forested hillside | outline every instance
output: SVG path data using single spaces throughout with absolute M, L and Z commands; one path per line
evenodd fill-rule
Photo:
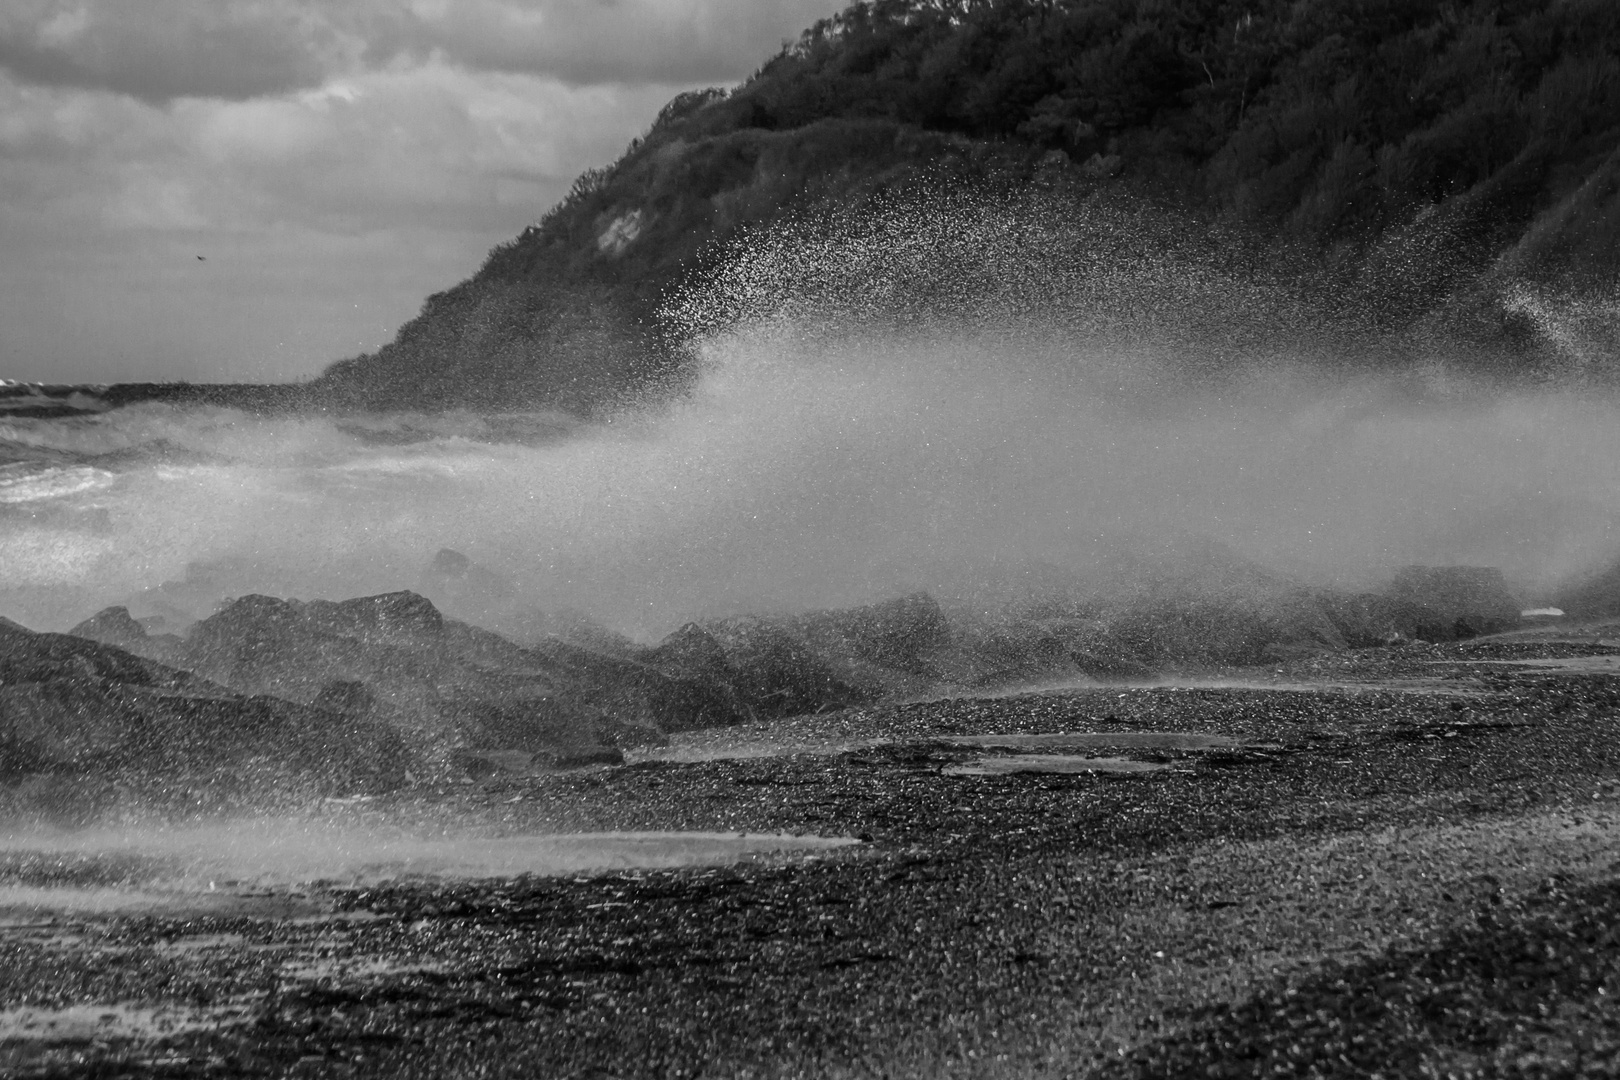
M 870 0 L 812 27 L 738 88 L 681 95 L 613 165 L 581 175 L 567 199 L 491 256 L 475 277 L 433 297 L 382 351 L 336 364 L 311 388 L 347 404 L 396 407 L 550 405 L 583 412 L 679 367 L 681 355 L 659 315 L 659 302 L 676 283 L 699 280 L 727 238 L 819 204 L 853 207 L 879 193 L 922 183 L 1005 191 L 1033 183 L 1068 201 L 1123 197 L 1165 207 L 1277 254 L 1296 288 L 1362 311 L 1364 323 L 1393 338 L 1417 330 L 1469 340 L 1496 367 L 1546 363 L 1550 296 L 1611 334 L 1620 219 L 1620 4 L 1597 0 Z

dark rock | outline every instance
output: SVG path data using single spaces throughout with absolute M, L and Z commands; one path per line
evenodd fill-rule
M 1317 602 L 1351 648 L 1366 648 L 1414 640 L 1441 642 L 1453 640 L 1455 630 L 1438 611 L 1418 603 L 1376 593 L 1351 594 L 1322 591 L 1317 594 Z
M 864 692 L 840 678 L 830 663 L 789 627 L 758 617 L 736 617 L 709 624 L 705 629 L 722 648 L 727 663 L 735 673 L 732 684 L 743 703 L 762 718 L 777 718 L 849 706 L 873 699 L 871 692 Z
M 325 629 L 370 640 L 397 640 L 414 642 L 436 637 L 444 632 L 444 618 L 431 601 L 415 592 L 402 591 L 338 602 L 311 601 L 305 609 L 306 617 Z
M 1046 627 L 1063 645 L 1069 661 L 1085 676 L 1101 681 L 1124 681 L 1144 679 L 1154 674 L 1151 664 L 1116 636 L 1108 633 L 1104 625 L 1088 620 L 1055 620 Z
M 669 635 L 655 647 L 644 653 L 642 657 L 644 662 L 668 674 L 689 674 L 704 675 L 729 684 L 737 676 L 724 649 L 714 635 L 695 623 L 687 623 Z
M 747 720 L 751 715 L 729 682 L 714 678 L 702 671 L 682 670 L 679 665 L 660 666 L 647 660 L 649 649 L 630 659 L 621 654 L 595 650 L 561 638 L 549 637 L 532 644 L 529 650 L 563 669 L 599 703 L 617 715 L 640 717 L 662 732 L 731 725 Z
M 981 686 L 1002 685 L 1067 677 L 1071 678 L 1085 674 L 1075 659 L 1071 645 L 1060 631 L 1067 628 L 1061 620 L 1012 619 L 984 629 L 972 642 L 973 652 L 988 663 L 989 670 L 978 675 L 974 683 Z
M 410 757 L 397 734 L 387 728 L 267 696 L 244 696 L 180 670 L 102 643 L 70 635 L 35 633 L 10 622 L 0 625 L 0 776 L 15 778 L 27 774 L 128 779 L 158 784 L 189 774 L 229 775 L 241 789 L 261 793 L 270 790 L 349 793 L 355 790 L 385 790 L 402 782 Z
M 1522 604 L 1507 590 L 1501 571 L 1496 568 L 1464 566 L 1407 566 L 1398 572 L 1387 591 L 1391 597 L 1431 609 L 1446 623 L 1453 637 L 1469 637 L 1502 631 L 1517 625 Z
M 132 617 L 127 607 L 116 606 L 107 608 L 73 627 L 68 633 L 73 636 L 119 646 L 144 642 L 148 636 L 147 628 Z
M 336 680 L 324 686 L 312 703 L 313 707 L 344 715 L 368 715 L 376 708 L 377 698 L 364 683 L 350 680 Z
M 0 686 L 39 685 L 63 680 L 96 681 L 128 686 L 179 689 L 188 682 L 186 674 L 164 668 L 118 648 L 69 635 L 36 633 L 8 620 L 0 620 Z
M 561 752 L 568 756 L 609 746 L 604 737 L 614 730 L 638 722 L 652 728 L 646 717 L 615 718 L 566 669 L 489 632 L 444 618 L 429 600 L 415 593 L 403 592 L 336 602 L 301 602 L 261 596 L 243 597 L 195 626 L 176 662 L 246 692 L 270 693 L 300 702 L 357 700 L 356 692 L 333 685 L 358 682 L 373 699 L 372 715 L 388 720 L 441 760 L 459 748 Z
M 428 599 L 409 591 L 335 602 L 302 602 L 263 596 L 242 597 L 196 625 L 188 639 L 161 658 L 244 692 L 270 694 L 337 712 L 387 721 L 442 764 L 467 751 L 539 754 L 554 762 L 607 760 L 624 747 L 662 743 L 666 732 L 735 723 L 750 715 L 729 683 L 673 667 L 667 672 L 637 659 L 595 651 L 551 636 L 524 647 L 490 631 L 444 617 Z
M 803 634 L 811 638 L 835 635 L 844 639 L 860 659 L 886 668 L 918 674 L 927 674 L 930 670 L 928 659 L 930 653 L 952 642 L 951 628 L 937 601 L 926 593 L 917 593 L 886 602 L 847 610 L 827 612 L 798 619 Z

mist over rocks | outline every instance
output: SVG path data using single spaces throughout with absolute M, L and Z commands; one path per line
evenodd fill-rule
M 71 628 L 67 633 L 71 636 L 84 638 L 127 649 L 133 646 L 147 645 L 149 636 L 146 627 L 132 617 L 127 607 L 120 605 L 105 609 Z
M 402 784 L 414 758 L 396 732 L 385 725 L 264 695 L 245 695 L 182 670 L 83 637 L 34 632 L 8 621 L 0 623 L 0 815 L 76 822 L 98 815 L 140 811 L 145 803 L 176 810 L 229 809 L 282 805 L 301 798 L 387 791 Z M 97 625 L 128 631 L 111 617 Z
M 8 726 L 0 743 L 0 770 L 11 776 L 116 777 L 127 773 L 234 776 L 251 765 L 257 784 L 366 790 L 403 782 L 407 762 L 418 775 L 472 776 L 621 763 L 624 750 L 662 742 L 673 732 L 789 717 L 922 696 L 1065 681 L 1131 681 L 1417 640 L 1446 641 L 1516 625 L 1517 607 L 1497 570 L 1475 567 L 1406 567 L 1381 594 L 1310 588 L 1267 570 L 1208 540 L 1165 538 L 1102 557 L 1109 573 L 1034 564 L 943 603 L 923 591 L 854 608 L 703 619 L 682 626 L 652 646 L 610 636 L 603 650 L 551 633 L 521 642 L 444 615 L 428 598 L 407 590 L 334 602 L 240 596 L 180 635 L 153 635 L 123 607 L 109 608 L 75 626 L 73 635 L 38 634 L 12 623 L 0 624 L 0 703 Z
M 728 683 L 675 664 L 654 665 L 550 636 L 520 644 L 491 631 L 443 616 L 426 597 L 404 591 L 337 602 L 288 600 L 257 595 L 238 598 L 192 626 L 185 638 L 140 636 L 144 628 L 118 609 L 107 610 L 76 627 L 83 634 L 111 638 L 134 650 L 247 693 L 266 694 L 391 726 L 440 769 L 518 770 L 621 761 L 623 749 L 661 743 L 668 732 L 737 723 L 752 716 Z
M 1569 583 L 1557 596 L 1557 604 L 1573 616 L 1582 617 L 1592 617 L 1620 615 L 1620 559 L 1611 565 L 1599 568 L 1575 581 Z
M 409 591 L 337 602 L 285 600 L 266 596 L 241 597 L 195 625 L 179 645 L 149 645 L 171 662 L 238 689 L 307 703 L 332 694 L 333 684 L 360 683 L 374 699 L 365 712 L 394 726 L 425 754 L 443 763 L 462 752 L 505 751 L 539 755 L 547 762 L 592 759 L 617 746 L 659 741 L 662 736 L 644 700 L 626 698 L 599 704 L 575 672 L 485 630 L 446 618 L 425 598 Z

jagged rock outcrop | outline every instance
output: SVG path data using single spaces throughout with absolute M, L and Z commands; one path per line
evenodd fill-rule
M 830 662 L 799 635 L 779 621 L 749 615 L 708 622 L 702 629 L 718 644 L 732 673 L 730 682 L 743 703 L 758 717 L 766 719 L 825 711 L 873 700 L 873 695 L 841 679 Z
M 79 809 L 88 814 L 123 790 L 167 801 L 245 803 L 266 799 L 382 791 L 403 784 L 412 757 L 397 733 L 386 725 L 266 695 L 244 695 L 197 676 L 110 645 L 71 635 L 39 633 L 0 619 L 0 792 L 0 811 L 28 810 L 29 795 L 66 786 L 87 802 Z M 128 630 L 115 615 L 100 621 L 101 628 Z
M 425 597 L 407 591 L 341 601 L 293 601 L 258 595 L 242 597 L 192 627 L 186 639 L 137 637 L 140 626 L 110 610 L 81 625 L 86 632 L 116 635 L 131 649 L 245 692 L 272 695 L 390 724 L 442 763 L 495 753 L 502 768 L 620 760 L 621 748 L 663 741 L 666 732 L 736 722 L 747 715 L 728 688 L 698 675 L 670 672 L 553 638 L 522 646 L 497 634 L 446 617 Z
M 151 635 L 123 609 L 108 609 L 74 628 L 81 637 L 33 634 L 11 623 L 0 627 L 9 651 L 0 661 L 0 703 L 17 703 L 34 727 L 11 725 L 6 769 L 52 768 L 113 753 L 120 735 L 160 721 L 199 747 L 222 746 L 220 731 L 192 735 L 203 715 L 250 723 L 252 732 L 289 731 L 286 760 L 306 761 L 315 747 L 349 753 L 340 738 L 374 742 L 396 732 L 428 760 L 473 774 L 622 760 L 622 748 L 661 741 L 671 732 L 832 710 L 924 693 L 1080 679 L 1139 679 L 1170 670 L 1257 663 L 1410 639 L 1448 640 L 1492 629 L 1518 612 L 1498 572 L 1479 568 L 1407 568 L 1387 594 L 1310 591 L 1205 540 L 1167 537 L 1123 546 L 1080 574 L 1042 565 L 950 607 L 922 592 L 863 607 L 780 616 L 740 616 L 687 624 L 651 648 L 615 641 L 604 651 L 550 634 L 523 644 L 445 616 L 428 598 L 407 591 L 335 602 L 244 596 L 193 626 L 188 636 Z M 56 743 L 39 743 L 41 726 L 65 709 L 79 709 Z M 87 758 L 68 747 L 75 740 L 102 747 Z M 253 755 L 254 735 L 230 752 Z
M 148 630 L 130 615 L 128 608 L 123 606 L 114 606 L 104 610 L 78 624 L 68 631 L 69 635 L 89 639 L 111 645 L 122 647 L 147 642 Z

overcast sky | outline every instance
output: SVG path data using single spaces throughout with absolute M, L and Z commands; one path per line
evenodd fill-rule
M 47 381 L 266 380 L 311 376 L 329 361 L 383 345 L 429 294 L 469 276 L 492 246 L 517 234 L 560 198 L 581 170 L 614 160 L 668 99 L 685 88 L 737 83 L 810 23 L 844 6 L 844 0 L 0 0 L 0 377 Z

